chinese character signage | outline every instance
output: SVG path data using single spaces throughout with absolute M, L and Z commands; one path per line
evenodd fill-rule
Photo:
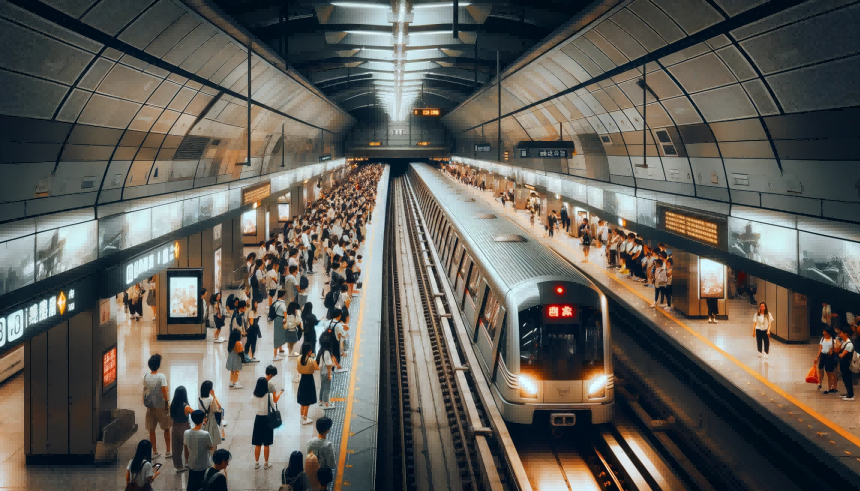
M 569 304 L 551 304 L 545 306 L 545 317 L 551 320 L 560 320 L 569 319 L 573 320 L 576 316 L 576 307 Z
M 93 307 L 89 305 L 93 296 L 91 292 L 93 280 L 90 278 L 77 282 L 62 290 L 39 296 L 0 315 L 0 354 L 9 351 L 21 343 L 50 328 L 65 319 L 77 314 L 80 310 Z
M 567 149 L 538 149 L 538 157 L 543 158 L 567 158 Z
M 114 346 L 110 348 L 103 354 L 102 387 L 103 394 L 116 386 L 117 376 L 117 348 L 115 344 Z

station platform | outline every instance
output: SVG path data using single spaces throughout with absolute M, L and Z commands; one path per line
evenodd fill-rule
M 144 423 L 145 409 L 142 403 L 141 382 L 150 355 L 160 353 L 163 357 L 161 372 L 167 376 L 171 398 L 177 386 L 186 387 L 191 405 L 196 409 L 200 385 L 205 379 L 213 382 L 215 395 L 226 410 L 226 439 L 217 447 L 229 449 L 233 457 L 227 472 L 229 489 L 278 489 L 282 470 L 295 450 L 305 453 L 307 441 L 316 435 L 315 425 L 301 425 L 300 408 L 296 401 L 297 383 L 292 382 L 298 358 L 292 357 L 273 363 L 272 328 L 266 319 L 267 303 L 263 302 L 260 307 L 262 337 L 258 342 L 258 363 L 244 365 L 239 378 L 244 389 L 229 389 L 229 373 L 226 369 L 227 343 L 213 343 L 214 329 L 207 329 L 207 340 L 158 340 L 151 312 L 147 307 L 141 321 L 130 320 L 120 304 L 118 315 L 118 366 L 117 407 L 134 410 L 139 429 L 120 449 L 117 462 L 99 467 L 61 467 L 24 465 L 24 380 L 21 374 L 0 385 L 0 475 L 0 489 L 111 490 L 124 489 L 126 469 L 139 441 L 149 437 Z M 374 489 L 379 365 L 379 332 L 382 292 L 371 285 L 379 282 L 382 272 L 384 226 L 390 169 L 386 167 L 378 187 L 377 202 L 368 230 L 368 237 L 362 249 L 362 292 L 352 300 L 350 351 L 340 364 L 347 371 L 334 374 L 331 397 L 334 408 L 326 411 L 318 405 L 310 407 L 308 417 L 314 421 L 325 414 L 335 422 L 328 436 L 334 445 L 336 462 L 335 481 L 329 489 Z M 270 448 L 271 469 L 254 469 L 254 448 L 251 444 L 254 416 L 250 403 L 255 382 L 271 363 L 280 371 L 272 380 L 277 390 L 285 390 L 278 404 L 284 425 L 276 430 L 274 443 Z M 163 431 L 156 431 L 160 457 L 153 460 L 164 464 L 152 487 L 157 490 L 186 490 L 188 472 L 176 473 L 171 458 L 165 458 Z M 317 317 L 324 318 L 322 291 L 327 280 L 318 261 L 315 275 L 310 276 L 309 300 Z M 314 376 L 318 395 L 320 383 L 318 371 Z M 225 300 L 231 291 L 224 290 L 221 297 Z
M 841 378 L 838 384 L 839 394 L 823 394 L 815 385 L 805 383 L 805 377 L 818 351 L 817 339 L 808 344 L 785 344 L 771 338 L 769 359 L 765 361 L 758 356 L 752 325 L 755 308 L 746 297 L 726 301 L 728 320 L 718 320 L 718 324 L 709 324 L 706 319 L 690 319 L 677 312 L 650 308 L 655 290 L 629 279 L 608 267 L 602 250 L 592 248 L 588 262 L 583 262 L 584 257 L 579 239 L 560 232 L 548 238 L 541 224 L 530 225 L 529 212 L 502 205 L 491 191 L 483 191 L 456 181 L 445 174 L 451 182 L 482 200 L 496 211 L 514 220 L 536 240 L 554 249 L 584 271 L 628 309 L 636 312 L 682 352 L 708 369 L 713 376 L 736 393 L 740 392 L 755 409 L 783 422 L 826 454 L 841 460 L 856 473 L 860 475 L 860 401 L 844 401 L 838 396 L 845 393 Z

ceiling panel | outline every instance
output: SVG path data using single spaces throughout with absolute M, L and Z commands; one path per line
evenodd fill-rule
M 102 0 L 99 4 L 92 8 L 82 19 L 83 22 L 92 26 L 112 36 L 114 36 L 148 6 L 149 2 L 143 2 L 136 0 Z
M 652 0 L 689 34 L 693 34 L 724 20 L 723 16 L 715 9 L 704 0 Z
M 59 84 L 3 70 L 0 70 L 0 114 L 15 116 L 24 116 L 50 120 L 69 88 Z
M 139 49 L 143 49 L 147 46 L 165 29 L 184 14 L 185 10 L 173 2 L 173 0 L 160 0 L 152 7 L 145 12 L 130 26 L 117 38 Z
M 0 52 L 0 67 L 71 85 L 86 68 L 89 63 L 95 56 L 91 53 L 55 40 L 36 32 L 4 20 L 0 19 L 0 44 L 3 48 Z
M 736 84 L 704 92 L 693 94 L 691 98 L 708 122 L 732 119 L 748 118 L 758 115 L 755 108 L 740 85 Z
M 696 92 L 719 86 L 737 82 L 734 76 L 720 59 L 713 53 L 709 53 L 685 62 L 668 68 L 669 72 L 680 82 L 688 93 Z
M 104 80 L 99 86 L 97 92 L 142 103 L 146 101 L 160 85 L 161 81 L 160 79 L 151 75 L 132 69 L 120 64 L 116 64 Z

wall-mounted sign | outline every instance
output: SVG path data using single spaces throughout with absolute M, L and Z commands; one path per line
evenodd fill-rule
M 331 160 L 332 158 L 331 154 L 325 154 L 320 156 L 319 157 L 319 162 L 325 162 Z
M 36 298 L 18 306 L 0 315 L 0 355 L 11 350 L 21 343 L 52 327 L 58 323 L 76 314 L 83 309 L 95 308 L 94 296 L 92 291 L 93 285 L 93 276 L 71 284 L 64 288 Z
M 103 394 L 116 387 L 117 377 L 117 346 L 115 345 L 103 353 L 102 372 L 102 388 Z
M 422 108 L 420 109 L 413 109 L 413 116 L 440 116 L 440 110 L 433 108 Z
M 699 258 L 699 280 L 700 290 L 699 294 L 700 298 L 711 298 L 722 299 L 725 295 L 724 291 L 726 266 L 711 260 L 703 258 Z
M 99 283 L 99 298 L 108 298 L 122 291 L 164 269 L 175 266 L 175 261 L 179 254 L 179 242 L 172 241 L 161 245 L 119 265 L 110 268 L 105 271 L 103 277 Z
M 167 271 L 168 303 L 168 324 L 198 324 L 202 322 L 203 305 L 200 293 L 202 281 L 202 268 L 187 268 Z
M 482 143 L 478 144 L 474 145 L 475 152 L 479 153 L 483 153 L 490 152 L 491 150 L 491 144 L 487 143 Z
M 371 146 L 381 146 L 381 142 L 369 142 L 368 145 Z
M 429 142 L 425 141 L 420 141 L 422 142 L 417 142 L 417 145 L 420 146 L 428 146 L 429 144 Z
M 575 144 L 571 141 L 520 141 L 516 146 L 519 158 L 569 158 L 575 155 Z
M 719 217 L 677 208 L 658 203 L 657 208 L 658 218 L 657 222 L 658 229 L 662 230 L 694 240 L 698 242 L 725 250 L 727 237 L 727 221 L 725 217 Z
M 247 187 L 242 189 L 242 204 L 245 205 L 259 201 L 271 194 L 271 181 L 269 181 L 259 185 Z

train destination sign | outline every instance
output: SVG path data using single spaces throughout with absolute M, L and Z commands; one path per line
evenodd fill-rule
M 543 158 L 567 158 L 567 149 L 542 149 L 538 151 L 538 157 Z
M 271 194 L 271 181 L 259 185 L 251 187 L 242 188 L 242 203 L 245 205 L 259 201 Z
M 516 146 L 519 158 L 572 158 L 575 154 L 575 146 L 573 141 L 520 141 Z
M 727 226 L 727 222 L 725 218 L 713 216 L 668 206 L 658 202 L 658 228 L 665 231 L 688 238 L 707 245 L 725 249 Z
M 413 115 L 418 116 L 440 116 L 440 109 L 434 108 L 421 108 L 413 110 Z
M 491 144 L 487 143 L 479 143 L 474 146 L 475 150 L 474 151 L 478 153 L 483 153 L 490 152 L 491 150 Z

